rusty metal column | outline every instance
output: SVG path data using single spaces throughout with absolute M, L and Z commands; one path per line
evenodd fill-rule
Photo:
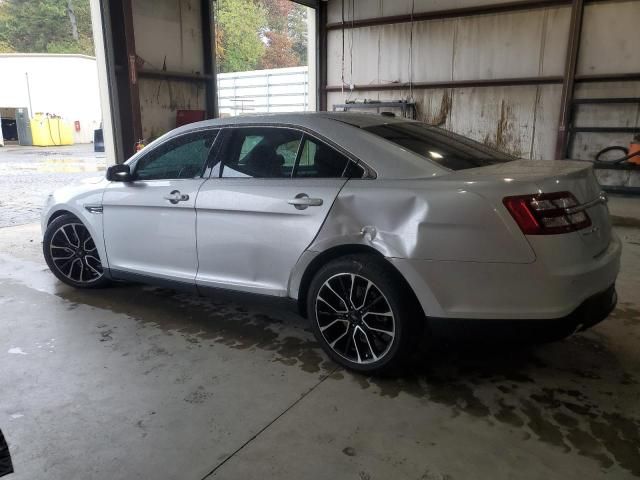
M 201 10 L 203 53 L 203 71 L 205 78 L 205 92 L 206 118 L 216 118 L 218 113 L 217 85 L 215 41 L 215 27 L 211 4 L 212 0 L 201 0 Z
M 317 76 L 317 110 L 322 111 L 327 111 L 327 81 L 328 77 L 327 72 L 327 51 L 328 47 L 327 32 L 328 15 L 327 14 L 327 1 L 319 1 L 316 12 L 316 26 L 317 48 L 316 60 L 317 68 L 316 74 Z
M 584 0 L 573 0 L 572 5 L 570 25 L 566 60 L 560 109 L 560 113 L 555 152 L 555 159 L 565 159 L 568 153 L 567 149 L 572 116 L 576 69 L 581 38 L 582 24 L 584 9 Z
M 124 27 L 126 51 L 127 55 L 128 86 L 130 95 L 130 104 L 133 136 L 134 142 L 143 139 L 138 81 L 137 60 L 134 31 L 132 7 L 131 0 L 122 0 L 123 25 Z M 135 150 L 135 145 L 124 145 L 126 157 L 130 156 Z

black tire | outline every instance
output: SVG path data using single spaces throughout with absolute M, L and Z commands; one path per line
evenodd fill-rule
M 358 254 L 341 257 L 331 261 L 318 271 L 311 282 L 307 297 L 307 312 L 315 335 L 324 350 L 335 362 L 348 369 L 367 374 L 397 374 L 404 367 L 414 351 L 424 319 L 420 308 L 406 283 L 397 271 L 382 258 L 369 254 Z M 338 313 L 348 309 L 349 313 Z
M 55 218 L 48 226 L 43 237 L 43 252 L 47 265 L 54 275 L 65 284 L 78 288 L 99 288 L 107 286 L 110 282 L 104 274 L 97 249 L 88 230 L 78 218 L 70 214 L 66 214 Z M 53 256 L 55 251 L 59 256 Z

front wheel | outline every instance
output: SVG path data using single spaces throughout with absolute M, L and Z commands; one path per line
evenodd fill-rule
M 332 261 L 318 271 L 311 283 L 307 303 L 308 314 L 316 337 L 327 354 L 340 365 L 359 372 L 380 374 L 394 371 L 405 363 L 413 348 L 420 316 L 419 309 L 400 275 L 382 259 L 373 255 L 362 254 L 343 257 Z
M 85 225 L 75 216 L 68 214 L 54 219 L 47 227 L 43 240 L 43 253 L 48 266 L 55 276 L 63 282 L 77 288 L 96 288 L 106 286 L 109 282 L 103 273 L 102 264 L 95 243 Z

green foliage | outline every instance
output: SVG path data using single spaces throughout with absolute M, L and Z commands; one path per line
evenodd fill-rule
M 217 21 L 215 42 L 218 66 L 221 72 L 245 71 L 260 68 L 277 68 L 307 64 L 307 29 L 305 8 L 288 0 L 217 0 L 215 13 Z M 79 53 L 94 55 L 89 0 L 0 0 L 0 52 L 43 53 Z M 77 25 L 78 39 L 73 38 L 73 24 Z
M 217 3 L 218 7 L 216 11 L 218 23 L 217 27 L 222 42 L 222 58 L 218 58 L 218 64 L 221 72 L 236 72 L 256 69 L 265 49 L 265 45 L 261 38 L 261 33 L 266 23 L 266 15 L 263 7 L 252 0 L 219 0 Z
M 308 40 L 307 14 L 306 7 L 295 3 L 288 20 L 288 35 L 291 40 L 293 50 L 299 59 L 299 65 L 307 65 L 308 59 L 308 54 L 307 50 Z
M 13 51 L 23 53 L 80 53 L 92 55 L 94 51 L 93 46 L 89 0 L 5 0 L 0 2 L 0 51 Z M 78 40 L 73 39 L 71 18 L 68 9 L 68 3 L 72 6 L 74 11 L 78 30 Z
M 307 15 L 306 8 L 289 0 L 217 0 L 216 21 L 216 50 L 218 57 L 219 72 L 231 72 L 244 71 L 262 68 L 277 68 L 307 65 Z

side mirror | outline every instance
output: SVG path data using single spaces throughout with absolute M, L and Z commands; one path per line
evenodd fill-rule
M 131 173 L 129 165 L 123 164 L 118 164 L 109 167 L 106 172 L 106 177 L 108 181 L 129 182 L 134 180 L 133 176 Z

